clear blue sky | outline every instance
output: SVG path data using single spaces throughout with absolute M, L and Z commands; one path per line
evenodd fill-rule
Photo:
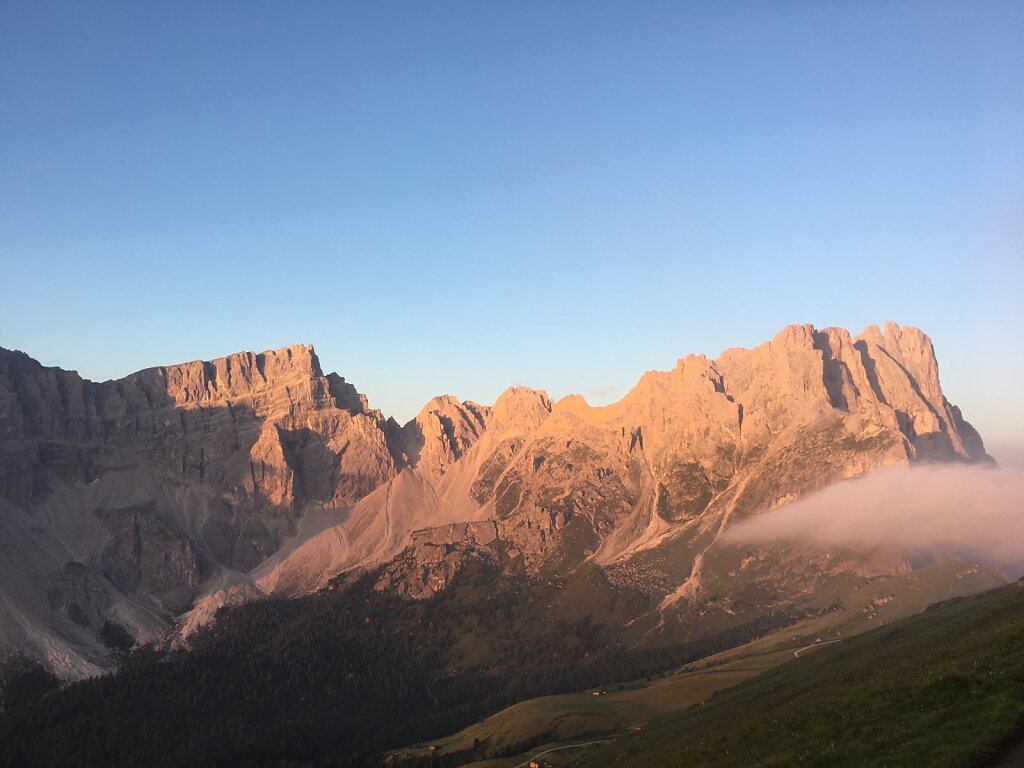
M 667 368 L 686 353 L 757 344 L 794 321 L 861 329 L 888 319 L 922 327 L 935 339 L 945 390 L 994 446 L 1024 442 L 1024 298 L 1024 3 L 1002 3 L 367 2 L 0 3 L 0 344 L 99 380 L 145 367 L 302 342 L 315 344 L 325 368 L 345 375 L 385 413 L 408 419 L 434 394 L 448 392 L 487 403 L 515 382 L 604 402 L 619 398 L 647 368 Z

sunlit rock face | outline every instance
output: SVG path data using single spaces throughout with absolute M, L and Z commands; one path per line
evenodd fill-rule
M 281 548 L 309 509 L 345 509 L 395 476 L 397 469 L 387 433 L 394 428 L 338 375 L 324 376 L 312 347 L 296 346 L 259 354 L 242 353 L 212 361 L 149 369 L 116 381 L 94 383 L 57 368 L 46 368 L 20 352 L 0 351 L 0 488 L 5 504 L 4 524 L 29 530 L 35 551 L 12 549 L 0 556 L 15 574 L 23 560 L 31 560 L 32 580 L 14 577 L 0 581 L 10 603 L 3 630 L 5 645 L 31 650 L 38 616 L 59 649 L 44 652 L 62 657 L 54 665 L 73 674 L 104 665 L 105 649 L 82 640 L 78 618 L 86 615 L 90 627 L 112 620 L 142 640 L 161 635 L 224 571 L 248 572 Z M 40 597 L 48 589 L 59 594 L 57 610 L 42 611 Z M 75 587 L 71 575 L 90 588 Z
M 471 560 L 497 573 L 558 574 L 591 563 L 613 587 L 642 595 L 663 617 L 770 607 L 812 592 L 829 579 L 897 572 L 909 567 L 898 551 L 835 557 L 766 545 L 750 551 L 718 541 L 727 526 L 831 484 L 888 465 L 923 461 L 987 461 L 981 438 L 942 394 L 931 341 L 921 331 L 889 323 L 853 337 L 844 329 L 789 326 L 759 348 L 726 350 L 716 361 L 691 354 L 669 371 L 646 373 L 620 403 L 598 408 L 573 395 L 553 404 L 545 392 L 514 386 L 490 407 L 437 396 L 404 428 L 379 414 L 340 375 L 324 375 L 312 347 L 300 346 L 142 371 L 117 381 L 94 383 L 57 368 L 46 368 L 19 352 L 0 351 L 0 523 L 8 546 L 0 554 L 0 590 L 5 598 L 1 643 L 44 659 L 67 676 L 89 674 L 109 664 L 96 628 L 113 622 L 141 640 L 187 634 L 213 617 L 217 607 L 270 594 L 299 594 L 323 587 L 336 575 L 354 569 L 381 568 L 376 586 L 415 599 L 437 594 Z
M 672 371 L 647 373 L 620 403 L 592 409 L 577 395 L 557 403 L 549 417 L 481 462 L 483 479 L 475 486 L 478 500 L 492 501 L 502 538 L 530 567 L 571 554 L 603 564 L 614 577 L 636 581 L 628 574 L 643 573 L 646 580 L 681 586 L 662 597 L 729 592 L 729 584 L 714 584 L 735 568 L 730 560 L 709 573 L 701 564 L 732 555 L 714 542 L 729 522 L 766 510 L 840 480 L 861 475 L 881 466 L 924 460 L 987 461 L 980 439 L 942 395 L 931 341 L 920 331 L 889 324 L 884 334 L 872 328 L 854 340 L 846 330 L 791 326 L 755 349 L 730 349 L 713 361 L 697 355 L 684 358 Z M 848 568 L 849 572 L 889 572 L 907 567 L 901 556 L 879 553 Z M 843 568 L 848 558 L 828 562 L 825 573 Z

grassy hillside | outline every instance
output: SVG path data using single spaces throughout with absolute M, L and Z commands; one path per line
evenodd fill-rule
M 724 708 L 717 699 L 672 721 L 680 711 L 791 660 L 795 649 L 811 647 L 798 666 L 856 646 L 850 635 L 897 619 L 951 593 L 978 592 L 995 578 L 975 567 L 951 563 L 859 586 L 846 594 L 820 594 L 812 617 L 791 625 L 792 617 L 778 616 L 775 627 L 762 622 L 670 645 L 634 648 L 620 634 L 623 596 L 602 587 L 598 570 L 579 569 L 568 582 L 537 581 L 467 566 L 444 593 L 413 603 L 373 589 L 374 575 L 303 599 L 252 603 L 227 611 L 217 623 L 197 635 L 190 653 L 134 654 L 121 674 L 74 684 L 25 701 L 0 717 L 0 765 L 37 766 L 350 766 L 380 765 L 379 751 L 465 729 L 425 748 L 407 750 L 405 764 L 447 768 L 486 758 L 500 758 L 491 765 L 513 766 L 523 761 L 506 757 L 574 741 L 613 737 L 612 754 L 594 759 L 624 764 L 671 765 L 676 758 L 676 733 L 687 750 L 701 745 L 722 723 L 756 722 L 763 691 Z M 754 748 L 767 742 L 757 730 L 704 743 L 705 754 L 732 742 Z M 996 739 L 1017 715 L 987 718 Z M 944 686 L 975 692 L 974 676 L 940 683 Z M 693 726 L 689 718 L 719 710 L 719 720 Z M 823 685 L 839 673 L 827 669 L 807 679 Z M 943 638 L 928 638 L 923 651 L 949 643 Z M 566 762 L 572 751 L 552 753 L 552 761 Z M 713 764 L 702 752 L 693 764 Z M 790 683 L 780 682 L 777 689 L 799 691 Z M 886 648 L 886 636 L 868 648 Z M 841 641 L 818 648 L 817 639 Z M 579 693 L 522 700 L 566 691 Z M 590 686 L 607 693 L 593 697 Z
M 597 690 L 606 692 L 595 697 L 592 690 L 522 701 L 451 736 L 393 752 L 403 762 L 413 765 L 425 758 L 453 756 L 452 764 L 466 763 L 472 755 L 510 755 L 503 765 L 512 766 L 541 750 L 597 736 L 621 736 L 684 709 L 703 702 L 720 692 L 794 659 L 794 652 L 807 648 L 801 655 L 822 650 L 814 641 L 830 642 L 842 640 L 920 613 L 933 603 L 990 589 L 1004 582 L 979 567 L 955 561 L 934 564 L 910 573 L 882 579 L 850 589 L 823 594 L 810 607 L 821 613 L 754 641 L 683 666 L 671 672 L 618 685 L 606 677 Z M 559 754 L 548 759 L 564 762 L 567 755 Z
M 701 705 L 629 734 L 572 762 L 581 768 L 614 764 L 648 768 L 682 766 L 763 768 L 788 766 L 973 767 L 985 763 L 1024 723 L 1024 588 L 1013 585 L 972 597 L 962 598 L 931 608 L 925 613 L 841 642 L 820 646 Z

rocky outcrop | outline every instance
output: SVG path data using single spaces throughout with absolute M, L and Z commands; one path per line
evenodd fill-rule
M 444 395 L 434 399 L 424 407 L 418 416 L 402 429 L 402 447 L 405 461 L 436 476 L 442 476 L 449 466 L 460 459 L 480 439 L 491 419 L 491 409 L 471 402 L 460 403 L 454 396 Z
M 64 567 L 47 590 L 47 596 L 50 607 L 66 615 L 76 624 L 98 631 L 104 624 L 107 609 L 110 603 L 109 597 L 103 583 L 88 567 L 81 563 L 70 561 Z
M 500 558 L 494 546 L 499 543 L 497 526 L 492 520 L 467 523 L 458 523 L 413 532 L 409 546 L 385 568 L 377 583 L 377 590 L 392 590 L 403 596 L 415 599 L 424 599 L 444 590 L 469 560 L 483 561 L 497 570 Z
M 158 514 L 154 504 L 144 504 L 118 509 L 102 509 L 97 512 L 111 537 L 99 556 L 98 562 L 103 574 L 126 594 L 144 593 L 158 599 L 163 606 L 174 614 L 189 608 L 194 596 L 194 590 L 203 581 L 204 571 L 194 544 L 184 532 L 174 530 L 165 518 Z

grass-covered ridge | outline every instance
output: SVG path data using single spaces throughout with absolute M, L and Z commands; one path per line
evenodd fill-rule
M 681 766 L 764 768 L 810 766 L 910 768 L 983 766 L 1020 727 L 1024 719 L 1024 588 L 1014 585 L 939 605 L 922 614 L 845 641 L 818 648 L 746 682 L 702 705 L 665 719 L 576 761 L 580 768 L 613 764 L 650 768 Z

